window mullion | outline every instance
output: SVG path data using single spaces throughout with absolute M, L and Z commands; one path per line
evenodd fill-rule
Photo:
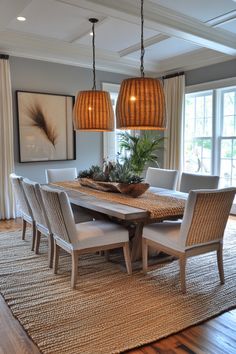
M 213 146 L 212 153 L 212 173 L 216 175 L 220 175 L 220 149 L 221 143 L 222 121 L 222 108 L 221 95 L 219 90 L 213 90 L 213 118 L 214 116 L 213 123 L 213 129 L 212 142 Z

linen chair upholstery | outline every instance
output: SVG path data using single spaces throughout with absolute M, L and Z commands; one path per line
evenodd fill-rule
M 155 187 L 168 189 L 175 190 L 176 188 L 177 180 L 178 176 L 178 172 L 177 170 L 163 169 L 158 168 L 148 167 L 147 171 L 146 176 L 145 182 L 150 184 L 151 187 Z
M 181 176 L 180 187 L 180 191 L 182 192 L 189 193 L 190 190 L 203 189 L 217 189 L 218 187 L 219 180 L 219 176 L 214 175 L 216 176 L 203 175 L 187 173 L 183 172 Z
M 67 181 L 74 180 L 76 177 L 77 179 L 77 169 L 75 168 L 63 168 L 61 169 L 46 169 L 45 171 L 46 179 L 46 183 L 57 182 L 63 181 Z
M 46 212 L 43 202 L 40 190 L 39 184 L 28 179 L 23 178 L 22 185 L 28 201 L 32 210 L 33 215 L 36 223 L 36 227 L 37 231 L 36 234 L 35 253 L 38 254 L 39 252 L 39 248 L 40 244 L 41 234 L 47 236 L 48 240 L 48 264 L 50 268 L 52 268 L 53 258 L 53 237 L 49 221 Z
M 46 183 L 69 181 L 75 180 L 77 177 L 77 169 L 75 168 L 64 168 L 60 169 L 46 169 L 45 171 L 46 179 Z M 74 216 L 76 223 L 93 220 L 93 216 L 83 209 L 73 204 L 72 203 L 72 208 L 74 215 Z
M 13 187 L 14 195 L 15 200 L 19 210 L 20 210 L 22 219 L 22 240 L 26 239 L 25 238 L 27 223 L 32 225 L 32 245 L 31 249 L 34 250 L 36 234 L 36 225 L 33 214 L 32 210 L 28 201 L 22 185 L 23 176 L 17 176 L 17 175 L 13 173 L 11 174 L 10 175 L 10 179 Z
M 182 221 L 157 223 L 150 225 L 144 227 L 142 244 L 143 250 L 143 271 L 147 272 L 147 256 L 148 246 L 165 252 L 168 254 L 178 257 L 180 261 L 180 276 L 182 293 L 186 292 L 185 275 L 186 261 L 187 257 L 209 252 L 212 251 L 217 251 L 217 256 L 218 266 L 221 283 L 224 283 L 223 259 L 222 255 L 223 239 L 224 232 L 230 211 L 236 191 L 236 187 L 214 190 L 200 190 L 190 191 L 186 204 L 183 219 Z
M 128 231 L 122 226 L 106 220 L 96 220 L 75 224 L 73 214 L 67 194 L 64 191 L 52 189 L 46 186 L 41 186 L 41 192 L 47 214 L 49 218 L 54 240 L 54 273 L 57 273 L 59 254 L 59 249 L 61 248 L 70 253 L 72 257 L 72 266 L 71 285 L 73 289 L 75 287 L 78 273 L 78 258 L 80 254 L 123 247 L 125 261 L 128 274 L 132 274 L 129 245 L 129 236 Z

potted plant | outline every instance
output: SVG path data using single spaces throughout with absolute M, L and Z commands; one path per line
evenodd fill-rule
M 128 154 L 130 162 L 130 167 L 134 174 L 140 176 L 143 172 L 147 164 L 150 163 L 154 164 L 159 168 L 158 162 L 158 158 L 157 151 L 163 148 L 164 137 L 158 136 L 153 136 L 150 132 L 145 132 L 141 135 L 136 135 L 134 136 L 127 132 L 119 133 L 119 140 L 121 151 L 125 150 Z

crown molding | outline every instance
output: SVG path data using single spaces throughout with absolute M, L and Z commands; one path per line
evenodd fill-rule
M 173 58 L 163 60 L 159 62 L 159 67 L 160 71 L 159 74 L 164 75 L 172 73 L 174 67 L 174 71 L 186 71 L 202 67 L 207 66 L 226 61 L 232 60 L 233 58 L 218 52 L 213 51 L 208 49 L 199 49 L 188 53 L 177 56 Z

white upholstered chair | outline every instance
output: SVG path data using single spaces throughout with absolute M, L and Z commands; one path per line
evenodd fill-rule
M 75 180 L 77 177 L 77 169 L 75 168 L 64 168 L 60 169 L 49 169 L 45 170 L 46 178 L 46 182 L 49 183 L 57 182 L 70 181 Z M 76 223 L 93 220 L 93 216 L 90 214 L 84 209 L 79 207 L 79 206 L 72 204 L 71 206 L 72 208 L 75 220 Z
M 76 177 L 77 179 L 77 169 L 75 168 L 62 168 L 60 169 L 46 169 L 45 171 L 46 179 L 46 183 L 57 182 L 63 181 L 67 181 L 74 180 Z
M 40 187 L 38 183 L 29 180 L 24 178 L 22 182 L 22 185 L 33 214 L 34 219 L 36 223 L 36 227 L 37 233 L 36 231 L 35 253 L 38 254 L 39 252 L 39 248 L 40 244 L 41 234 L 46 236 L 48 239 L 48 262 L 49 268 L 52 268 L 53 262 L 53 237 L 49 221 L 46 212 L 43 202 L 40 190 Z
M 218 187 L 219 180 L 219 176 L 205 175 L 194 174 L 188 173 L 183 172 L 181 176 L 180 185 L 180 191 L 182 192 L 189 193 L 190 190 L 201 189 L 217 189 Z
M 17 175 L 13 173 L 11 175 L 10 173 L 10 178 L 13 188 L 14 196 L 16 203 L 17 206 L 21 214 L 22 220 L 22 240 L 24 240 L 26 231 L 27 223 L 32 225 L 32 245 L 31 249 L 34 250 L 36 234 L 36 225 L 32 211 L 32 210 L 25 194 L 22 184 L 23 177 Z
M 196 190 L 190 192 L 186 204 L 183 219 L 182 221 L 157 223 L 145 226 L 143 230 L 142 246 L 143 264 L 143 272 L 147 273 L 148 255 L 148 246 L 179 258 L 180 266 L 180 276 L 182 293 L 186 293 L 186 269 L 186 261 L 188 257 L 212 251 L 217 251 L 217 255 L 218 267 L 221 283 L 224 284 L 223 257 L 222 253 L 223 245 L 223 237 L 225 228 L 235 194 L 236 188 L 227 188 L 215 190 Z
M 76 285 L 78 270 L 78 258 L 80 254 L 91 253 L 97 251 L 106 250 L 123 247 L 125 261 L 128 274 L 132 274 L 129 245 L 129 235 L 127 230 L 122 226 L 110 221 L 102 220 L 97 220 L 75 224 L 72 211 L 68 197 L 66 193 L 60 190 L 52 189 L 47 186 L 41 186 L 41 192 L 45 207 L 50 223 L 54 239 L 54 273 L 57 273 L 59 254 L 60 247 L 72 255 L 72 265 L 71 286 L 73 289 Z
M 176 188 L 177 181 L 178 175 L 178 171 L 176 170 L 164 169 L 158 168 L 148 167 L 146 175 L 145 182 L 150 184 L 151 187 L 155 187 L 168 189 L 175 190 Z

